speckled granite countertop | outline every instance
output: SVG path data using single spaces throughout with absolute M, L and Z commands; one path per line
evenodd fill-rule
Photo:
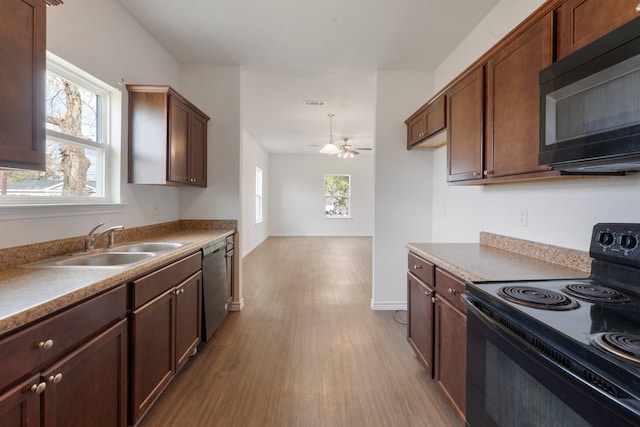
M 467 281 L 473 282 L 496 281 L 534 280 L 588 277 L 590 269 L 588 253 L 579 251 L 486 233 L 481 233 L 480 243 L 408 243 L 407 248 L 412 252 Z
M 184 246 L 174 250 L 158 253 L 156 256 L 127 268 L 26 268 L 19 265 L 0 269 L 0 336 L 66 307 L 121 284 L 125 283 L 192 253 L 235 232 L 234 228 L 199 228 L 193 229 L 182 228 L 172 231 L 127 241 L 146 242 L 155 241 L 184 243 Z M 20 256 L 20 248 L 16 248 L 16 256 Z M 116 243 L 120 245 L 126 241 Z

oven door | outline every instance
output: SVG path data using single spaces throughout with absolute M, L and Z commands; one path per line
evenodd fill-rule
M 480 309 L 482 305 L 471 296 L 463 296 L 468 307 L 467 316 L 467 385 L 466 411 L 467 425 L 472 427 L 555 426 L 567 427 L 612 425 L 619 426 L 638 426 L 640 420 L 601 391 L 588 385 L 510 331 L 497 323 Z

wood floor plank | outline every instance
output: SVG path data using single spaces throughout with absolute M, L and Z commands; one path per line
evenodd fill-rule
M 392 312 L 371 310 L 372 240 L 366 237 L 270 237 L 243 260 L 245 309 L 230 313 L 211 341 L 200 348 L 199 352 L 176 377 L 140 425 L 144 427 L 193 426 L 332 426 L 456 426 L 460 424 L 414 355 L 406 339 L 406 327 L 393 319 Z

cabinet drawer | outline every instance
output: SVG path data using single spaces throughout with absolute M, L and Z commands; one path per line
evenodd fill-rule
M 181 282 L 196 272 L 201 269 L 201 265 L 202 259 L 201 252 L 197 252 L 191 255 L 141 278 L 133 282 L 132 289 L 132 304 L 134 309 L 139 307 L 149 301 Z
M 434 284 L 434 265 L 412 253 L 409 253 L 408 258 L 408 268 L 409 272 L 416 276 L 422 281 L 427 284 L 433 286 Z
M 44 364 L 53 360 L 66 352 L 115 320 L 120 318 L 124 318 L 126 314 L 126 286 L 123 285 L 40 322 L 22 331 L 0 340 L 0 387 L 10 384 L 28 373 L 34 372 Z
M 460 297 L 466 292 L 466 288 L 464 282 L 460 279 L 443 270 L 436 269 L 435 275 L 436 285 L 435 284 L 436 291 L 440 296 L 450 302 L 455 307 L 464 313 L 466 313 L 466 307 Z

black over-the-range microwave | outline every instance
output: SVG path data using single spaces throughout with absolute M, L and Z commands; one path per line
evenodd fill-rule
M 540 71 L 540 138 L 539 163 L 567 173 L 611 173 L 631 171 L 640 171 L 640 17 L 632 21 Z

